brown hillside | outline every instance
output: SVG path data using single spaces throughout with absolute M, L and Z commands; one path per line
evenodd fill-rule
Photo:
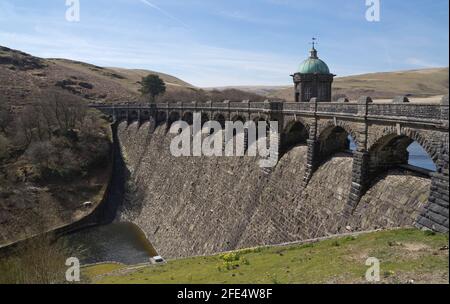
M 375 99 L 385 99 L 392 98 L 399 95 L 409 95 L 412 97 L 427 97 L 448 94 L 449 84 L 449 67 L 441 68 L 417 70 L 394 72 L 368 74 L 353 76 L 336 78 L 333 87 L 333 95 L 337 98 L 344 95 L 351 99 L 356 99 L 360 96 L 370 96 Z M 281 98 L 290 101 L 294 101 L 293 90 L 292 85 L 271 90 L 266 96 L 273 98 Z M 259 87 L 258 91 L 262 90 Z
M 0 99 L 7 103 L 13 103 L 17 105 L 29 103 L 34 100 L 38 100 L 50 90 L 54 91 L 55 89 L 71 93 L 93 102 L 100 102 L 104 101 L 113 102 L 131 102 L 136 101 L 140 98 L 139 87 L 139 82 L 143 76 L 150 74 L 158 74 L 166 83 L 168 92 L 190 92 L 197 89 L 191 85 L 175 77 L 161 73 L 143 70 L 131 70 L 116 68 L 105 68 L 85 63 L 63 59 L 42 59 L 25 53 L 0 46 Z

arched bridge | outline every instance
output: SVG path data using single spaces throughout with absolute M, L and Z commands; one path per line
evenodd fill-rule
M 361 97 L 356 104 L 343 101 L 330 103 L 318 102 L 315 98 L 308 103 L 286 103 L 275 101 L 268 101 L 261 103 L 246 102 L 224 102 L 160 103 L 148 105 L 91 105 L 115 121 L 150 122 L 155 126 L 166 124 L 168 129 L 173 122 L 180 120 L 192 123 L 193 113 L 200 112 L 202 116 L 202 121 L 215 120 L 223 125 L 225 121 L 278 121 L 279 129 L 279 146 L 280 156 L 299 144 L 303 143 L 308 145 L 307 166 L 303 187 L 307 185 L 313 174 L 320 164 L 337 152 L 350 149 L 348 138 L 352 138 L 356 146 L 353 156 L 352 185 L 345 212 L 346 216 L 351 216 L 372 181 L 379 175 L 393 167 L 408 164 L 408 154 L 407 148 L 414 141 L 418 142 L 433 161 L 437 170 L 431 174 L 431 191 L 428 204 L 417 221 L 417 226 L 431 229 L 442 232 L 448 232 L 449 228 L 449 157 L 448 148 L 449 144 L 448 95 L 438 104 L 413 104 L 402 98 L 397 98 L 391 103 L 373 103 L 370 97 Z

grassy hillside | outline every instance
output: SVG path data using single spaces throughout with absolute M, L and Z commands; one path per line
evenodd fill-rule
M 377 257 L 380 261 L 381 283 L 448 283 L 448 235 L 435 234 L 414 229 L 403 229 L 350 236 L 299 245 L 249 249 L 226 254 L 169 261 L 165 266 L 128 266 L 117 264 L 106 264 L 86 267 L 81 271 L 84 279 L 93 283 L 119 283 L 134 284 L 143 283 L 152 284 L 167 283 L 171 284 L 222 283 L 228 284 L 253 283 L 285 284 L 290 283 L 365 283 L 365 273 L 369 267 L 364 264 L 369 257 Z
M 411 95 L 411 97 L 428 97 L 448 94 L 449 84 L 449 68 L 437 68 L 433 69 L 429 69 L 381 73 L 376 73 L 335 78 L 333 85 L 333 94 L 336 99 L 344 95 L 351 99 L 355 100 L 361 96 L 368 95 L 375 99 L 390 99 L 399 95 Z M 277 98 L 284 99 L 288 101 L 294 101 L 293 85 L 279 87 L 267 86 L 247 86 L 235 87 L 245 91 L 256 93 L 264 95 L 270 98 Z
M 110 103 L 147 102 L 142 97 L 140 91 L 142 77 L 152 74 L 159 75 L 164 81 L 167 88 L 166 93 L 157 99 L 162 102 L 184 101 L 189 102 L 194 100 L 201 101 L 211 100 L 215 101 L 232 100 L 240 101 L 247 99 L 254 101 L 263 101 L 264 97 L 251 93 L 238 90 L 208 91 L 203 90 L 173 76 L 158 72 L 139 69 L 107 68 L 81 62 L 65 59 L 43 59 L 25 53 L 0 46 L 0 102 L 15 105 L 25 105 L 41 100 L 57 91 L 70 94 L 83 99 L 92 103 L 99 103 L 106 102 Z
M 90 101 L 102 102 L 103 101 L 114 102 L 137 101 L 140 97 L 138 90 L 140 86 L 138 82 L 145 76 L 149 74 L 158 74 L 166 83 L 168 92 L 189 92 L 194 89 L 191 85 L 175 77 L 157 72 L 141 70 L 130 70 L 115 68 L 106 68 L 75 61 L 63 59 L 43 59 L 25 53 L 0 46 L 0 101 L 16 105 L 28 104 L 45 96 L 49 91 L 58 90 L 62 93 L 69 93 Z

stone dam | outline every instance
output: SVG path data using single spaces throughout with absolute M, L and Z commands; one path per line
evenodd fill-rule
M 283 103 L 277 102 L 251 103 L 245 102 L 157 104 L 148 106 L 110 105 L 94 106 L 114 121 L 116 141 L 127 168 L 125 199 L 118 209 L 117 220 L 133 222 L 142 228 L 158 252 L 167 258 L 174 258 L 208 254 L 256 246 L 298 241 L 351 231 L 359 231 L 393 227 L 412 226 L 448 233 L 448 97 L 439 105 L 425 105 L 398 103 L 394 100 L 393 104 L 374 104 L 370 98 L 362 96 L 357 103 L 319 103 L 315 98 L 308 103 Z M 278 160 L 276 167 L 269 169 L 260 167 L 258 158 L 249 156 L 233 157 L 174 157 L 170 151 L 170 144 L 175 135 L 167 131 L 173 122 L 181 120 L 192 126 L 193 113 L 200 113 L 202 122 L 213 120 L 223 125 L 225 121 L 237 122 L 254 121 L 278 122 L 275 154 Z M 408 146 L 415 141 L 419 143 L 436 165 L 436 172 L 430 173 L 408 168 Z M 349 138 L 353 139 L 357 150 L 349 151 Z M 249 147 L 248 134 L 243 132 L 245 147 Z
M 344 154 L 336 155 L 320 166 L 305 189 L 300 186 L 303 182 L 307 153 L 307 146 L 297 146 L 283 156 L 271 174 L 267 176 L 261 169 L 255 157 L 173 157 L 169 150 L 172 135 L 167 133 L 163 126 L 151 132 L 149 122 L 143 125 L 122 123 L 117 129 L 124 158 L 130 171 L 127 199 L 119 211 L 119 219 L 133 222 L 142 228 L 160 254 L 168 258 L 173 258 L 206 254 L 268 244 L 275 244 L 324 236 L 345 231 L 346 226 L 359 230 L 413 225 L 427 201 L 430 189 L 430 179 L 394 170 L 379 178 L 361 200 L 349 223 L 342 227 L 341 219 L 350 190 L 352 166 L 352 157 Z

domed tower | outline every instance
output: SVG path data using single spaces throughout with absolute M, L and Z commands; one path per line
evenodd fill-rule
M 293 76 L 295 87 L 295 102 L 309 102 L 311 98 L 316 97 L 319 102 L 330 102 L 332 93 L 332 83 L 335 75 L 331 73 L 326 63 L 318 58 L 317 50 L 315 48 L 315 43 L 313 38 L 313 46 L 310 52 L 310 57 L 301 63 L 297 72 Z

